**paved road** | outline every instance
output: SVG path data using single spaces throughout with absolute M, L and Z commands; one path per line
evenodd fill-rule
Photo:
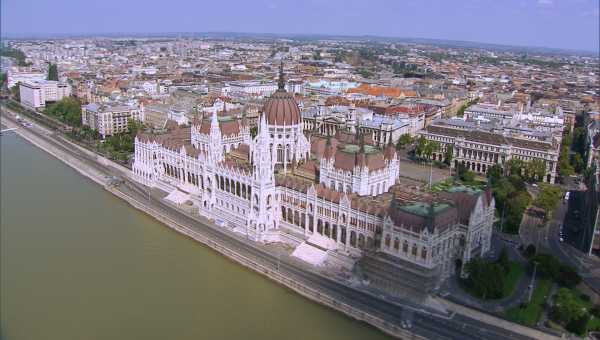
M 283 274 L 335 298 L 339 301 L 350 304 L 364 311 L 381 318 L 392 324 L 400 326 L 403 316 L 403 310 L 414 307 L 407 304 L 403 307 L 395 303 L 378 298 L 364 291 L 351 287 L 329 278 L 307 270 L 287 257 L 279 257 L 266 251 L 258 245 L 247 241 L 239 236 L 201 221 L 175 209 L 161 200 L 150 199 L 152 207 L 182 224 L 202 233 L 247 257 L 256 259 L 266 265 L 278 270 Z M 412 313 L 412 331 L 416 334 L 431 339 L 529 339 L 529 337 L 464 316 L 457 314 L 450 319 L 432 314 L 425 310 Z M 119 172 L 112 168 L 105 167 L 99 164 L 91 157 L 73 151 L 73 147 L 55 138 L 50 134 L 35 126 L 29 130 L 50 144 L 73 157 L 78 159 L 108 176 L 121 176 Z M 119 189 L 140 201 L 148 201 L 148 190 L 138 184 L 126 181 Z

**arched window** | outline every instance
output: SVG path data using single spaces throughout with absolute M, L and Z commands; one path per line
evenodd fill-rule
M 403 242 L 403 246 L 402 250 L 404 254 L 405 252 L 405 255 L 408 251 L 408 242 L 406 240 Z
M 298 211 L 294 211 L 294 224 L 299 226 L 300 224 L 300 215 Z
M 423 246 L 421 251 L 421 255 L 422 259 L 426 259 L 427 255 L 427 248 L 424 246 Z
M 324 225 L 324 235 L 329 237 L 330 235 L 330 227 L 329 222 L 325 222 Z
M 363 234 L 359 234 L 358 243 L 359 250 L 360 249 L 364 249 L 365 245 L 365 238 Z
M 388 235 L 390 234 L 386 235 L 384 245 L 385 243 L 385 247 L 388 248 L 390 247 L 391 239 L 390 235 Z
M 350 234 L 350 244 L 352 247 L 356 247 L 356 235 L 355 231 L 351 231 Z
M 277 161 L 278 163 L 282 163 L 283 161 L 283 151 L 284 153 L 283 147 L 280 143 L 277 147 Z
M 288 208 L 287 213 L 287 220 L 289 223 L 293 223 L 293 213 L 291 209 L 292 208 Z
M 399 249 L 400 243 L 399 238 L 396 237 L 394 240 L 394 247 L 395 251 L 399 251 Z
M 417 248 L 416 244 L 413 244 L 412 249 L 412 255 L 415 256 L 417 255 Z
M 286 220 L 286 208 L 282 206 L 281 208 L 282 218 L 284 220 Z
M 322 235 L 323 233 L 323 227 L 322 222 L 319 218 L 317 221 L 317 232 Z

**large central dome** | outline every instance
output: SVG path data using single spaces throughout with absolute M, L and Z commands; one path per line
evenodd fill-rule
M 286 92 L 285 90 L 279 89 L 268 99 L 263 108 L 263 112 L 266 116 L 267 121 L 269 125 L 276 125 L 280 126 L 287 125 L 296 125 L 300 123 L 300 110 L 297 103 L 294 98 L 293 94 Z
M 299 125 L 301 120 L 300 115 L 300 110 L 296 101 L 292 93 L 288 93 L 285 89 L 285 85 L 283 71 L 283 62 L 280 65 L 279 73 L 278 90 L 268 99 L 263 108 L 262 112 L 266 115 L 267 123 L 270 125 L 276 125 L 280 126 L 287 125 Z

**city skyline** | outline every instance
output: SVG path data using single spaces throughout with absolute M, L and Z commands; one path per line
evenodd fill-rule
M 591 0 L 579 0 L 575 1 L 551 0 L 510 1 L 501 3 L 485 0 L 473 0 L 449 3 L 436 0 L 422 3 L 410 0 L 393 2 L 379 0 L 370 5 L 356 1 L 319 3 L 314 1 L 298 4 L 288 1 L 261 1 L 250 3 L 241 2 L 232 4 L 208 3 L 197 4 L 182 0 L 171 2 L 168 8 L 159 8 L 150 4 L 137 1 L 122 3 L 111 0 L 93 4 L 81 4 L 71 0 L 65 0 L 49 4 L 36 1 L 8 1 L 2 2 L 2 32 L 5 37 L 27 37 L 45 35 L 95 35 L 124 33 L 129 34 L 155 34 L 177 32 L 241 32 L 255 34 L 369 36 L 450 40 L 514 46 L 541 47 L 594 52 L 599 49 L 598 20 L 598 2 Z M 87 12 L 95 15 L 75 15 Z M 377 8 L 388 8 L 384 13 Z

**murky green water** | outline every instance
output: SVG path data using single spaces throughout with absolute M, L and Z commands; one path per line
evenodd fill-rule
M 1 200 L 0 205 L 1 248 L 0 253 L 0 338 L 13 340 L 48 339 L 64 340 L 103 339 L 381 339 L 385 336 L 374 329 L 307 300 L 231 262 L 225 258 L 170 230 L 131 208 L 70 168 L 13 134 L 0 137 Z

